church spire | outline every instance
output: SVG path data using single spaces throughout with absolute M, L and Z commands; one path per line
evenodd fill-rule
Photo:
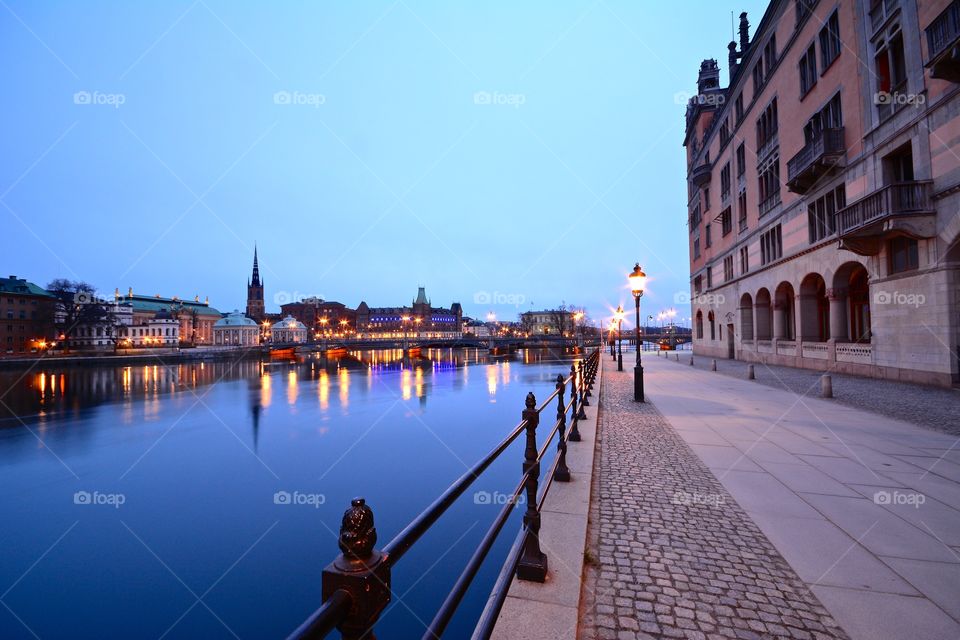
M 252 279 L 250 284 L 254 286 L 261 286 L 259 271 L 257 251 L 256 244 L 255 247 L 253 264 Z

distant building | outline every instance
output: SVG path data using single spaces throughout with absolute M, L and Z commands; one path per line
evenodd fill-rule
M 427 298 L 424 287 L 419 287 L 417 296 L 410 306 L 398 307 L 369 307 L 365 302 L 361 302 L 356 311 L 357 333 L 368 338 L 387 338 L 404 335 L 428 338 L 453 337 L 461 337 L 463 316 L 461 304 L 455 302 L 448 308 L 435 308 Z
M 139 343 L 134 343 L 128 329 L 133 323 L 133 310 L 131 305 L 127 303 L 101 301 L 96 304 L 102 305 L 102 312 L 89 314 L 78 320 L 64 339 L 66 346 L 72 349 L 84 349 L 106 351 L 112 350 L 119 346 L 140 346 L 143 342 L 142 336 Z M 61 307 L 58 320 L 62 325 L 63 312 Z
M 257 250 L 255 246 L 252 274 L 247 284 L 247 292 L 246 315 L 254 320 L 261 323 L 265 317 L 264 290 L 264 286 L 259 273 Z
M 275 344 L 298 343 L 303 343 L 307 342 L 308 336 L 308 329 L 303 323 L 290 316 L 286 316 L 271 327 L 271 342 Z
M 216 322 L 213 327 L 213 343 L 218 346 L 257 346 L 260 342 L 260 327 L 256 322 L 238 310 L 234 311 Z
M 159 295 L 149 296 L 134 294 L 131 287 L 125 296 L 120 295 L 119 290 L 115 291 L 116 302 L 131 305 L 133 310 L 133 325 L 146 326 L 158 313 L 165 312 L 178 322 L 178 341 L 185 344 L 202 346 L 213 344 L 213 325 L 222 318 L 222 313 L 209 305 L 209 300 L 200 303 L 198 295 L 191 301 L 182 300 L 178 297 L 166 298 Z
M 44 289 L 15 275 L 0 279 L 0 355 L 21 356 L 43 349 L 55 336 L 54 321 L 55 297 Z
M 327 333 L 331 335 L 344 334 L 353 334 L 356 330 L 356 310 L 350 308 L 339 302 L 325 301 L 316 297 L 308 297 L 300 301 L 281 305 L 281 315 L 286 316 L 292 316 L 304 324 L 311 331 L 322 334 Z
M 127 325 L 122 323 L 116 323 L 114 330 L 118 335 L 120 347 L 156 347 L 163 348 L 178 347 L 180 343 L 180 321 L 172 316 L 169 311 L 162 309 L 149 318 L 142 321 Z M 136 317 L 136 311 L 132 310 L 132 315 Z
M 574 312 L 561 309 L 551 310 L 531 311 L 520 314 L 520 325 L 523 331 L 531 336 L 544 335 L 554 335 L 569 334 L 574 328 Z

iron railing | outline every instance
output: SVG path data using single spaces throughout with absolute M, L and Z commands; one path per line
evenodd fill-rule
M 805 182 L 813 182 L 822 172 L 836 164 L 845 151 L 844 142 L 844 130 L 842 126 L 838 128 L 827 128 L 820 131 L 792 158 L 787 162 L 788 172 L 788 186 L 793 190 L 807 188 Z
M 841 236 L 858 230 L 872 222 L 891 215 L 906 215 L 922 213 L 930 213 L 933 209 L 930 195 L 933 181 L 912 181 L 887 185 L 851 204 L 837 212 L 837 228 Z
M 955 43 L 960 37 L 960 0 L 955 0 L 925 28 L 928 46 L 928 60 L 933 60 L 938 56 L 949 46 Z
M 526 507 L 520 532 L 509 553 L 474 632 L 474 639 L 483 640 L 490 637 L 514 574 L 520 579 L 543 582 L 547 572 L 547 558 L 539 546 L 540 512 L 552 481 L 565 482 L 571 479 L 566 463 L 567 443 L 581 441 L 577 422 L 586 418 L 585 411 L 598 370 L 600 353 L 598 347 L 577 364 L 572 364 L 569 375 L 558 374 L 554 392 L 538 406 L 533 392 L 527 394 L 521 420 L 504 439 L 452 484 L 431 504 L 380 550 L 375 549 L 377 537 L 372 510 L 361 497 L 354 499 L 344 514 L 339 535 L 340 555 L 322 571 L 322 604 L 289 636 L 287 640 L 311 640 L 325 637 L 334 630 L 339 630 L 343 639 L 373 638 L 373 629 L 380 615 L 392 598 L 391 569 L 487 468 L 524 433 L 525 437 L 524 459 L 520 478 L 425 631 L 423 639 L 435 640 L 441 637 L 510 515 L 521 494 L 525 492 Z M 555 399 L 557 408 L 556 419 L 538 447 L 538 429 L 541 414 Z M 540 465 L 555 436 L 557 436 L 557 455 L 541 489 Z M 570 387 L 570 401 L 564 403 L 568 383 Z M 567 413 L 570 417 L 570 428 L 567 432 Z

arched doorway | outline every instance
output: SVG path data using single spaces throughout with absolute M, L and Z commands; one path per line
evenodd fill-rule
M 794 340 L 796 335 L 795 328 L 795 297 L 793 285 L 785 281 L 780 283 L 776 289 L 774 301 L 774 337 L 778 339 L 789 340 Z
M 770 340 L 772 337 L 772 312 L 771 297 L 769 292 L 766 288 L 762 288 L 756 293 L 755 310 L 756 317 L 755 324 L 755 332 L 757 340 Z
M 831 336 L 838 341 L 870 342 L 872 333 L 871 328 L 869 289 L 869 278 L 866 268 L 858 262 L 848 262 L 841 266 L 836 272 L 833 278 L 833 289 L 831 297 L 834 301 L 833 311 L 837 312 L 838 317 L 831 316 Z
M 741 340 L 754 340 L 753 300 L 749 293 L 744 293 L 741 297 L 739 306 L 740 316 Z
M 813 273 L 807 275 L 802 282 L 800 288 L 800 339 L 806 341 L 826 342 L 830 337 L 830 308 L 826 290 L 826 283 L 820 274 Z

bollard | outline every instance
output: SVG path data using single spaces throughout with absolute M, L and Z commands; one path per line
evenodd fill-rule
M 679 353 L 675 353 L 675 356 L 676 362 L 679 362 Z
M 547 557 L 541 550 L 539 545 L 540 515 L 537 509 L 537 498 L 539 478 L 539 462 L 537 458 L 538 452 L 536 440 L 536 430 L 539 420 L 539 415 L 536 409 L 536 399 L 531 391 L 526 397 L 522 418 L 526 423 L 526 443 L 522 471 L 527 476 L 525 484 L 527 509 L 523 517 L 525 536 L 522 554 L 517 565 L 517 577 L 522 580 L 544 583 L 547 570 Z
M 832 381 L 832 376 L 825 374 L 821 376 L 821 393 L 822 397 L 827 398 L 833 398 Z
M 570 369 L 571 385 L 571 401 L 572 405 L 571 412 L 571 428 L 567 439 L 568 441 L 577 442 L 581 441 L 581 436 L 578 429 L 579 414 L 577 402 L 577 373 L 575 365 L 572 364 Z
M 694 360 L 693 356 L 691 356 L 689 361 L 689 365 L 692 366 L 694 366 Z
M 322 571 L 322 597 L 325 602 L 339 591 L 349 595 L 351 605 L 348 615 L 337 627 L 344 639 L 373 638 L 372 629 L 381 613 L 391 600 L 390 569 L 381 553 L 375 549 L 377 534 L 372 510 L 365 503 L 364 498 L 360 497 L 351 500 L 351 507 L 344 512 L 340 530 L 338 544 L 342 553 Z
M 747 369 L 747 379 L 752 380 L 756 379 L 755 378 L 755 374 L 754 365 L 750 364 Z
M 565 382 L 562 374 L 558 374 L 555 387 L 559 390 L 558 394 L 557 419 L 559 423 L 558 430 L 558 461 L 553 476 L 553 480 L 561 482 L 570 482 L 570 473 L 566 463 L 567 446 L 565 437 L 566 417 L 566 411 L 564 404 Z
M 717 363 L 715 359 L 713 359 L 711 363 L 711 371 L 717 371 Z

